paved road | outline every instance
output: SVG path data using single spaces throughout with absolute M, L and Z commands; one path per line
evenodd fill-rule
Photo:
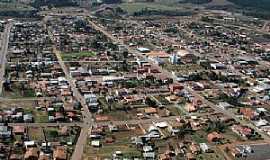
M 65 63 L 123 63 L 123 61 L 114 61 L 110 60 L 106 61 L 102 61 L 96 60 L 98 61 L 62 61 Z M 52 63 L 56 63 L 59 61 L 38 61 L 41 62 L 45 62 L 49 63 L 48 62 Z M 27 64 L 32 63 L 34 62 L 20 62 L 20 64 Z M 138 61 L 136 61 L 127 61 L 127 63 L 134 63 Z M 7 62 L 10 64 L 17 64 L 17 62 Z
M 73 122 L 71 123 L 8 123 L 8 126 L 18 126 L 33 127 L 58 127 L 65 126 L 70 127 L 75 126 L 84 127 L 85 125 L 84 123 L 80 122 Z M 6 125 L 4 123 L 0 123 L 0 127 L 2 125 Z
M 14 102 L 19 101 L 32 101 L 47 100 L 53 100 L 57 98 L 55 97 L 39 97 L 25 98 L 15 98 L 17 99 L 13 98 L 10 98 L 0 97 L 0 101 L 2 102 L 7 101 L 12 101 L 12 102 L 16 101 Z
M 88 134 L 88 129 L 91 129 L 93 124 L 93 120 L 92 115 L 89 110 L 83 97 L 77 88 L 75 82 L 70 75 L 66 66 L 62 59 L 60 52 L 54 47 L 54 52 L 56 55 L 60 65 L 64 72 L 66 77 L 69 82 L 70 85 L 73 92 L 73 96 L 77 98 L 80 102 L 81 103 L 84 110 L 82 113 L 83 114 L 84 122 L 90 126 L 88 127 L 83 127 L 81 130 L 81 132 L 79 138 L 78 138 L 76 146 L 71 159 L 73 160 L 77 160 L 82 159 L 84 146 L 85 146 Z
M 10 32 L 12 25 L 13 25 L 11 21 L 10 23 L 8 23 L 5 27 L 4 34 L 3 32 L 2 40 L 0 60 L 0 66 L 1 64 L 0 73 L 0 95 L 2 95 L 3 87 L 3 83 L 2 83 L 4 80 L 5 70 L 6 60 L 6 56 L 8 52 L 8 48 Z
M 61 56 L 61 54 L 59 50 L 58 51 L 54 45 L 53 47 L 53 51 L 55 54 L 60 65 L 62 69 L 65 74 L 65 77 L 68 81 L 73 93 L 73 95 L 81 104 L 84 110 L 82 113 L 83 117 L 83 120 L 86 125 L 87 126 L 82 127 L 81 130 L 80 135 L 77 141 L 76 146 L 71 159 L 74 160 L 78 160 L 82 159 L 84 146 L 86 145 L 87 140 L 88 132 L 90 132 L 94 123 L 92 115 L 90 111 L 89 110 L 88 106 L 87 106 L 84 98 L 81 94 L 76 86 L 75 81 L 71 76 Z M 49 36 L 53 39 L 53 35 L 48 29 Z
M 262 28 L 262 31 L 268 32 L 269 31 L 269 27 L 270 21 L 266 21 Z

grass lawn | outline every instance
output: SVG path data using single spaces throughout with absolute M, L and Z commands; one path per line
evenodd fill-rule
M 168 105 L 170 103 L 167 99 L 166 100 L 164 96 L 153 96 L 163 105 Z
M 30 138 L 31 140 L 42 141 L 44 140 L 44 135 L 42 129 L 43 128 L 37 127 L 31 127 L 30 129 L 29 127 L 28 133 L 29 131 Z
M 95 52 L 87 51 L 81 51 L 83 52 L 73 53 L 62 53 L 61 55 L 64 61 L 79 60 L 83 58 L 96 56 L 96 53 Z
M 115 136 L 115 142 L 110 144 L 108 144 L 104 141 L 106 140 L 101 140 L 102 146 L 99 148 L 95 148 L 89 145 L 90 143 L 91 145 L 91 140 L 89 140 L 85 150 L 84 151 L 84 159 L 94 159 L 97 157 L 101 158 L 102 159 L 107 158 L 111 158 L 113 153 L 116 151 L 120 151 L 123 153 L 123 157 L 129 158 L 134 157 L 141 157 L 141 155 L 140 151 L 137 150 L 135 146 L 132 145 L 130 141 L 131 137 L 136 135 L 136 133 L 127 131 L 127 132 L 108 133 L 105 135 L 110 136 Z
M 173 106 L 168 107 L 168 110 L 175 116 L 182 115 L 186 115 L 186 112 L 183 106 L 179 105 L 175 106 L 171 105 Z
M 102 158 L 102 159 L 107 158 L 111 158 L 113 153 L 116 151 L 122 151 L 123 155 L 128 158 L 133 156 L 140 157 L 141 155 L 141 154 L 135 147 L 131 147 L 128 145 L 118 145 L 110 144 L 105 146 L 105 145 L 100 148 L 94 148 L 89 146 L 85 147 L 87 148 L 86 150 L 85 157 L 88 157 L 88 159 L 94 158 L 95 156 Z M 92 157 L 93 155 L 94 157 Z
M 108 112 L 109 110 L 109 104 L 107 102 L 105 97 L 99 97 L 98 101 L 99 101 L 104 111 L 104 112 Z
M 48 121 L 48 115 L 46 111 L 41 111 L 36 109 L 32 106 L 25 106 L 27 107 L 23 107 L 25 113 L 28 113 L 33 114 L 34 118 L 34 121 L 37 123 L 47 123 Z
M 169 6 L 156 3 L 143 3 L 137 2 L 139 3 L 124 3 L 120 4 L 120 6 L 123 10 L 127 11 L 130 14 L 132 14 L 146 8 L 153 10 L 157 10 L 170 11 L 177 10 L 178 8 L 174 6 Z
M 35 118 L 35 122 L 38 123 L 47 123 L 48 121 L 48 114 L 44 111 L 36 111 L 34 115 Z
M 221 155 L 223 154 L 213 153 L 201 153 L 203 154 L 199 154 L 197 157 L 198 160 L 225 160 L 225 158 Z
M 207 142 L 206 138 L 202 135 L 197 134 L 199 133 L 193 133 L 195 134 L 191 135 L 192 139 L 197 143 L 207 143 Z
M 233 132 L 232 132 L 230 128 L 228 128 L 224 131 L 226 132 L 223 134 L 225 139 L 229 140 L 228 141 L 228 142 L 243 141 L 244 141 L 244 139 L 240 137 L 240 136 Z
M 2 95 L 3 93 L 3 97 L 12 98 L 16 99 L 19 98 L 24 98 L 35 97 L 35 91 L 33 89 L 29 88 L 25 88 L 23 92 L 21 90 L 19 87 L 19 84 L 14 84 L 12 85 L 12 89 L 11 91 L 7 91 L 3 90 Z
M 123 111 L 113 111 L 106 114 L 107 115 L 113 118 L 114 120 L 123 121 L 132 119 L 133 117 L 131 113 L 127 113 Z
M 34 8 L 28 5 L 16 2 L 12 2 L 8 3 L 4 2 L 0 2 L 0 12 L 7 11 L 30 11 L 34 9 Z

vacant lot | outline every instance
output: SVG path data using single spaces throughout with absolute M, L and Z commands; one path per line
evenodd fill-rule
M 87 51 L 82 51 L 84 52 L 72 53 L 64 53 L 63 52 L 62 57 L 64 61 L 79 60 L 84 58 L 96 56 L 96 53 L 95 52 Z
M 89 145 L 90 143 L 91 145 L 91 140 L 88 141 L 88 144 L 85 150 L 84 149 L 85 153 L 84 159 L 91 160 L 96 158 L 97 157 L 102 158 L 100 159 L 111 158 L 113 153 L 116 151 L 122 151 L 123 155 L 128 158 L 133 157 L 141 157 L 141 153 L 135 146 L 131 144 L 131 137 L 137 136 L 143 134 L 141 130 L 140 130 L 137 125 L 133 130 L 116 132 L 112 133 L 107 131 L 106 133 L 106 137 L 114 137 L 114 142 L 110 143 L 106 143 L 106 140 L 102 139 L 101 142 L 102 146 L 100 148 L 96 148 Z

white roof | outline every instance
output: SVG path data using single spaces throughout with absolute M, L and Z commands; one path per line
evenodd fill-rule
M 46 110 L 50 111 L 54 111 L 54 108 L 51 108 L 51 107 Z
M 268 123 L 269 122 L 264 119 L 260 119 L 259 121 L 254 121 L 254 125 L 258 127 L 267 125 Z
M 155 126 L 160 128 L 164 128 L 169 126 L 168 125 L 167 122 L 158 122 L 160 123 L 156 123 Z
M 268 111 L 264 108 L 257 108 L 256 110 L 260 112 L 265 112 Z
M 24 144 L 27 148 L 27 146 L 31 146 L 35 145 L 35 142 L 33 141 L 25 141 Z
M 124 80 L 125 78 L 124 77 L 110 76 L 103 76 L 103 81 L 111 81 Z
M 151 125 L 148 130 L 150 132 L 156 130 L 158 130 L 155 126 Z
M 58 81 L 67 81 L 65 77 L 58 77 Z
M 49 142 L 46 144 L 44 141 L 42 144 L 43 148 L 44 147 L 47 145 L 47 146 L 51 146 L 51 143 Z
M 142 47 L 140 47 L 136 49 L 141 52 L 150 51 L 150 49 Z
M 94 94 L 86 94 L 85 93 L 84 98 L 96 98 L 96 95 Z
M 152 146 L 143 146 L 143 151 L 145 152 L 149 152 L 153 150 Z
M 91 141 L 91 145 L 94 146 L 100 146 L 100 141 L 94 140 L 96 141 Z

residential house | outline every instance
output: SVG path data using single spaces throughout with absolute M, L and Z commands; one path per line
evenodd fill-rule
M 18 135 L 23 135 L 24 134 L 26 130 L 24 126 L 13 126 L 13 129 L 12 130 L 13 134 Z
M 94 94 L 85 94 L 84 97 L 86 102 L 88 106 L 91 110 L 97 110 L 98 108 L 97 96 Z
M 196 160 L 196 159 L 195 155 L 189 152 L 189 153 L 186 154 L 186 159 L 189 160 Z
M 158 128 L 154 126 L 150 126 L 148 130 L 148 134 L 147 132 L 146 137 L 153 138 L 160 138 L 161 135 Z
M 198 106 L 194 105 L 194 103 L 186 103 L 185 108 L 187 112 L 196 112 L 198 110 Z
M 173 93 L 178 92 L 184 88 L 183 86 L 178 83 L 173 83 L 175 84 L 170 84 L 169 87 L 171 93 Z
M 12 134 L 11 129 L 10 127 L 6 126 L 0 126 L 0 138 L 3 139 L 10 138 Z
M 196 63 L 199 58 L 194 54 L 189 52 L 190 51 L 184 50 L 180 50 L 177 52 L 177 56 L 178 55 L 181 62 L 184 63 Z
M 25 153 L 24 158 L 26 160 L 38 160 L 39 155 L 38 151 L 39 153 L 38 148 L 34 147 L 35 148 L 27 148 Z
M 154 160 L 156 156 L 155 152 L 147 152 L 143 153 L 144 160 L 145 159 Z
M 210 150 L 209 146 L 205 143 L 200 143 L 199 145 L 201 150 L 206 153 L 207 152 L 211 151 Z
M 255 131 L 253 129 L 246 126 L 238 125 L 233 125 L 231 128 L 233 132 L 234 132 L 240 136 L 245 138 L 249 138 L 254 135 Z
M 223 136 L 220 134 L 216 132 L 211 132 L 213 133 L 209 133 L 207 136 L 208 143 L 209 142 L 218 142 L 223 139 Z
M 149 114 L 147 115 L 157 114 L 157 108 L 149 107 L 148 107 L 144 109 L 144 113 Z
M 259 115 L 256 111 L 251 108 L 240 108 L 239 113 L 244 116 L 244 118 L 248 119 L 249 120 L 255 120 L 258 116 Z
M 200 153 L 200 148 L 197 144 L 193 143 L 191 143 L 191 146 L 190 144 L 189 148 L 192 154 L 196 155 Z
M 53 159 L 56 160 L 67 160 L 67 152 L 65 147 L 61 146 L 57 146 L 55 150 L 53 152 Z

